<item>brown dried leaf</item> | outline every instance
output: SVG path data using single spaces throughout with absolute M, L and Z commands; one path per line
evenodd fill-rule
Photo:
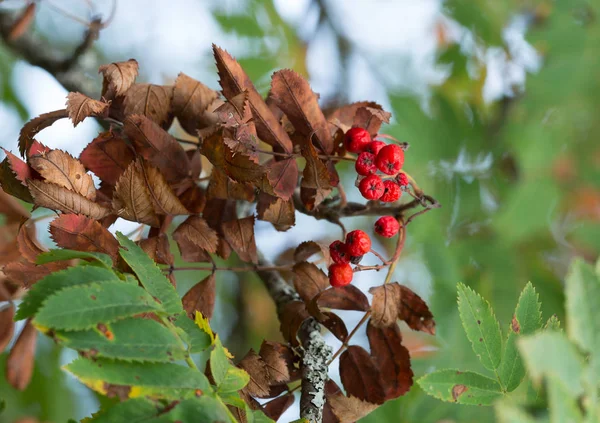
M 50 229 L 51 237 L 59 247 L 81 251 L 90 252 L 98 252 L 106 254 L 112 257 L 113 261 L 116 263 L 118 259 L 119 244 L 115 237 L 104 227 L 97 221 L 86 217 L 82 215 L 72 214 L 62 214 L 50 223 Z
M 139 162 L 132 162 L 117 182 L 112 203 L 113 210 L 121 217 L 127 220 L 147 224 L 151 226 L 158 227 L 160 222 L 153 205 L 153 199 L 147 186 L 144 176 L 139 170 Z
M 19 222 L 23 218 L 29 218 L 30 214 L 15 198 L 9 195 L 0 188 L 0 213 L 6 216 L 7 222 Z
M 66 152 L 59 150 L 53 150 L 46 154 L 31 156 L 29 162 L 31 165 L 45 180 L 80 194 L 93 202 L 96 197 L 96 190 L 91 175 L 87 174 L 83 165 L 76 159 Z
M 304 321 L 310 316 L 303 302 L 299 301 L 291 301 L 284 306 L 280 316 L 280 331 L 285 339 L 295 347 L 299 345 L 297 337 L 297 333 Z
M 142 115 L 164 128 L 168 128 L 171 124 L 173 118 L 171 114 L 171 105 L 173 94 L 173 86 L 166 86 L 150 84 L 134 84 L 126 91 L 123 106 L 123 116 Z
M 377 134 L 383 122 L 384 123 L 389 123 L 391 117 L 391 113 L 384 111 L 381 106 L 376 107 L 364 106 L 357 109 L 353 122 L 353 126 L 361 127 L 368 131 L 373 139 Z
M 218 92 L 211 89 L 200 82 L 180 72 L 175 82 L 173 94 L 172 109 L 173 113 L 178 119 L 182 127 L 190 134 L 196 135 L 196 131 L 200 128 L 208 126 L 216 122 L 216 115 L 208 111 L 209 107 L 219 96 Z
M 225 238 L 242 261 L 256 263 L 258 262 L 257 250 L 255 241 L 254 226 L 255 219 L 253 215 L 245 218 L 232 220 L 223 223 L 222 226 L 223 233 Z
M 159 233 L 158 235 L 147 238 L 140 241 L 139 245 L 150 258 L 157 263 L 171 265 L 174 263 L 174 258 L 171 252 L 168 238 L 165 233 Z
M 295 209 L 292 200 L 283 201 L 283 199 L 266 194 L 261 192 L 257 206 L 257 219 L 272 223 L 276 230 L 281 231 L 286 231 L 295 225 Z
M 326 261 L 329 262 L 329 249 L 326 245 L 313 241 L 305 241 L 298 245 L 294 253 L 294 261 L 297 262 L 306 261 L 311 257 L 316 254 L 322 254 Z
M 187 239 L 196 247 L 211 253 L 215 253 L 217 248 L 218 237 L 216 232 L 210 228 L 206 220 L 199 216 L 190 216 L 173 232 L 173 237 L 179 245 L 180 250 L 182 249 L 182 245 L 189 245 L 189 243 L 180 244 L 182 239 Z
M 22 157 L 25 157 L 26 152 L 30 149 L 36 135 L 44 129 L 50 126 L 58 120 L 64 118 L 68 118 L 68 113 L 66 109 L 63 109 L 43 114 L 27 122 L 21 129 L 19 139 L 19 151 Z
M 0 353 L 4 351 L 12 339 L 14 332 L 14 306 L 10 304 L 1 310 L 0 311 Z
M 151 120 L 141 115 L 128 116 L 124 123 L 124 132 L 132 142 L 136 151 L 145 159 L 150 163 L 159 168 L 170 184 L 174 185 L 180 182 L 189 176 L 190 172 L 189 160 L 185 151 L 175 139 Z
M 252 118 L 252 113 L 249 106 L 248 99 L 248 91 L 242 91 L 242 92 L 229 99 L 214 110 L 217 115 L 219 120 L 224 127 L 237 127 L 248 121 Z
M 99 66 L 99 73 L 102 73 L 103 77 L 102 97 L 106 99 L 112 99 L 115 97 L 124 95 L 134 82 L 138 74 L 138 62 L 134 59 L 130 59 L 125 62 L 117 62 L 106 65 Z
M 331 288 L 322 292 L 317 301 L 318 305 L 322 307 L 341 310 L 346 310 L 367 311 L 369 308 L 369 303 L 367 298 L 362 291 L 353 285 L 349 285 L 339 288 Z
M 93 219 L 98 220 L 110 214 L 110 210 L 100 205 L 89 200 L 83 196 L 77 193 L 55 184 L 37 180 L 29 180 L 28 185 L 36 205 L 55 210 L 59 210 L 65 213 L 83 214 Z
M 253 397 L 265 398 L 270 396 L 270 385 L 272 384 L 272 380 L 265 362 L 252 348 L 241 361 L 236 366 L 246 371 L 250 375 L 250 380 L 248 384 L 243 390 Z
M 349 396 L 354 396 L 364 401 L 377 404 L 381 404 L 385 401 L 385 397 L 381 383 L 379 371 L 368 352 L 359 346 L 351 345 L 340 355 L 339 368 L 341 380 L 344 387 Z
M 297 132 L 301 134 L 307 142 L 312 141 L 312 137 L 314 136 L 320 149 L 327 154 L 333 151 L 333 143 L 326 119 L 318 104 L 318 97 L 312 90 L 308 82 L 301 76 L 292 70 L 284 69 L 273 74 L 272 79 L 270 96 L 273 97 L 277 105 L 286 115 L 293 125 Z
M 195 285 L 183 296 L 182 301 L 184 309 L 190 318 L 194 318 L 196 311 L 200 311 L 204 317 L 210 320 L 213 314 L 215 301 L 215 296 L 216 292 L 215 283 L 216 278 L 214 273 L 213 273 Z
M 264 361 L 268 370 L 272 383 L 287 383 L 291 381 L 296 377 L 299 377 L 299 371 L 294 365 L 295 358 L 293 351 L 288 347 L 280 343 L 268 341 L 264 341 L 262 342 L 259 354 Z
M 8 33 L 8 40 L 14 41 L 21 37 L 30 27 L 33 21 L 35 14 L 37 4 L 33 2 L 30 2 L 21 14 L 17 18 L 12 24 Z
M 230 199 L 242 200 L 250 202 L 254 201 L 255 195 L 252 185 L 245 183 L 239 183 L 231 179 L 222 171 L 215 167 L 212 171 L 211 175 L 211 179 L 208 187 L 207 194 L 209 198 Z
M 345 341 L 348 336 L 348 331 L 344 322 L 338 315 L 332 312 L 327 311 L 323 313 L 326 318 L 320 322 L 324 326 L 338 339 L 343 342 Z
M 329 287 L 329 281 L 325 273 L 314 264 L 306 262 L 301 262 L 294 265 L 293 270 L 294 277 L 293 282 L 297 292 L 305 303 L 307 303 L 318 294 Z
M 16 389 L 22 391 L 28 386 L 33 372 L 35 353 L 35 346 L 37 333 L 30 320 L 27 321 L 15 344 L 12 348 L 8 356 L 6 363 L 6 380 Z
M 312 210 L 317 206 L 331 193 L 332 187 L 330 183 L 330 175 L 329 171 L 323 162 L 318 157 L 315 149 L 311 142 L 302 147 L 302 154 L 306 160 L 306 164 L 303 172 L 303 176 L 301 184 L 301 199 L 308 210 Z
M 293 158 L 271 162 L 267 167 L 267 178 L 270 185 L 273 189 L 274 194 L 282 199 L 287 200 L 292 196 L 297 185 L 298 175 L 298 166 L 296 160 Z
M 425 302 L 416 294 L 406 286 L 400 285 L 400 292 L 401 304 L 399 308 L 399 313 L 398 318 L 406 322 L 411 329 L 425 332 L 432 335 L 435 335 L 435 321 L 433 320 L 433 316 Z
M 184 206 L 168 184 L 164 176 L 158 169 L 140 161 L 136 163 L 137 170 L 141 172 L 143 176 L 154 205 L 155 213 L 163 215 L 185 215 L 190 214 L 188 210 Z
M 0 185 L 4 193 L 9 194 L 8 198 L 13 198 L 13 200 L 19 199 L 29 203 L 33 203 L 33 199 L 26 185 L 19 180 L 14 172 L 11 168 L 11 166 L 8 156 L 0 164 Z
M 180 195 L 179 194 L 179 199 L 184 206 L 189 212 L 193 214 L 197 214 L 202 213 L 205 207 L 206 203 L 206 198 L 205 194 L 204 189 L 195 184 L 194 184 L 188 188 Z
M 331 125 L 333 123 L 343 128 L 344 132 L 348 129 L 353 126 L 357 112 L 361 108 L 367 107 L 382 110 L 382 106 L 374 102 L 362 101 L 342 106 L 334 110 L 329 110 L 325 111 L 325 116 L 331 127 L 335 128 L 335 126 Z
M 111 131 L 105 131 L 97 136 L 82 152 L 79 159 L 84 166 L 95 174 L 105 183 L 112 185 L 116 184 L 120 176 L 134 159 L 135 157 L 131 148 L 126 144 L 125 140 Z
M 293 405 L 295 399 L 293 394 L 285 394 L 273 400 L 271 400 L 262 407 L 262 409 L 266 416 L 275 421 L 277 421 L 287 409 Z
M 66 109 L 75 127 L 87 117 L 93 116 L 98 117 L 102 117 L 104 118 L 108 116 L 109 108 L 109 104 L 107 103 L 92 99 L 78 92 L 70 92 L 67 96 Z
M 174 238 L 178 246 L 181 256 L 182 260 L 192 263 L 206 262 L 210 262 L 211 258 L 209 254 L 204 250 L 198 247 L 196 244 L 186 237 L 181 236 L 177 238 L 174 235 Z
M 367 335 L 373 359 L 380 373 L 380 378 L 385 395 L 386 400 L 396 398 L 403 395 L 408 392 L 413 383 L 413 372 L 411 368 L 410 355 L 408 349 L 402 345 L 402 336 L 399 328 L 397 324 L 384 328 L 378 328 L 368 323 L 367 330 Z
M 25 221 L 20 227 L 17 236 L 17 242 L 19 251 L 22 257 L 32 263 L 36 263 L 37 256 L 45 251 L 39 244 L 36 237 L 36 232 L 34 223 L 30 221 Z
M 212 45 L 220 79 L 220 83 L 223 90 L 223 94 L 227 99 L 231 99 L 244 91 L 248 91 L 248 100 L 253 116 L 259 138 L 263 141 L 273 146 L 279 145 L 286 152 L 290 153 L 294 150 L 290 138 L 258 92 L 247 75 L 236 60 L 227 52 L 214 45 Z
M 339 419 L 339 423 L 352 423 L 358 421 L 373 411 L 378 407 L 378 404 L 374 404 L 366 401 L 363 401 L 353 396 L 347 397 L 340 393 L 331 396 L 327 396 L 327 402 L 331 407 L 335 416 Z
M 372 303 L 372 313 L 371 324 L 376 327 L 387 327 L 393 325 L 395 325 L 398 318 L 401 301 L 401 291 L 399 283 L 392 283 L 370 288 L 369 291 L 373 296 Z

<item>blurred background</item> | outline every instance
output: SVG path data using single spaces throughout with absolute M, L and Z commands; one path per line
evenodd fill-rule
M 138 82 L 171 83 L 180 70 L 218 90 L 218 81 L 210 47 L 213 42 L 235 55 L 260 91 L 266 95 L 274 69 L 292 68 L 308 78 L 326 108 L 358 100 L 376 101 L 393 114 L 392 122 L 381 130 L 410 144 L 404 167 L 426 191 L 444 206 L 417 219 L 408 229 L 407 244 L 394 279 L 412 288 L 429 302 L 437 322 L 437 337 L 420 336 L 404 331 L 416 378 L 435 368 L 460 368 L 484 372 L 474 357 L 459 320 L 456 305 L 456 282 L 463 281 L 489 299 L 505 330 L 522 287 L 531 280 L 540 294 L 545 319 L 555 313 L 563 320 L 563 278 L 570 259 L 577 255 L 594 261 L 600 248 L 600 120 L 596 117 L 600 108 L 600 2 L 589 0 L 446 0 L 39 0 L 33 22 L 26 33 L 49 47 L 51 57 L 68 57 L 82 41 L 88 25 L 96 16 L 108 23 L 92 46 L 78 60 L 79 81 L 99 92 L 102 84 L 96 70 L 100 64 L 136 58 L 141 66 Z M 9 423 L 30 416 L 40 422 L 63 422 L 91 415 L 103 400 L 70 379 L 58 366 L 72 360 L 74 353 L 57 348 L 47 339 L 39 339 L 34 377 L 26 391 L 18 393 L 0 378 L 0 397 L 7 402 L 0 421 Z M 69 78 L 58 78 L 14 53 L 5 42 L 0 42 L 0 146 L 15 152 L 21 124 L 39 114 L 64 107 Z M 274 308 L 260 284 L 252 275 L 221 273 L 218 279 L 217 311 L 213 324 L 238 358 L 264 338 L 281 340 Z M 494 422 L 493 409 L 445 404 L 427 396 L 415 385 L 409 394 L 374 411 L 363 422 Z M 277 236 L 268 224 L 258 225 L 257 245 L 275 261 L 285 262 L 289 249 L 307 239 L 329 242 L 341 236 L 338 227 L 298 214 L 295 228 Z M 78 154 L 101 130 L 92 119 L 73 128 L 67 120 L 39 134 L 40 142 Z M 183 271 L 178 277 L 178 289 L 182 294 L 205 275 Z M 384 275 L 365 271 L 355 282 L 361 289 L 380 284 Z M 351 200 L 362 199 L 353 185 L 352 168 L 340 168 Z M 1 16 L 21 11 L 25 1 L 0 0 Z M 50 247 L 46 219 L 37 221 L 39 237 Z M 371 229 L 372 219 L 349 220 L 346 227 Z M 350 312 L 343 315 L 350 329 L 360 317 Z M 298 417 L 294 406 L 280 419 L 287 422 Z M 117 222 L 116 229 L 128 232 L 127 222 Z M 391 251 L 394 246 L 383 243 L 376 248 Z M 340 342 L 328 337 L 335 349 Z M 338 379 L 335 363 L 331 377 Z

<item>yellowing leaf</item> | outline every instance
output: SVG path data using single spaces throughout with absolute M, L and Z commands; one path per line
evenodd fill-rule
M 212 346 L 215 342 L 215 335 L 210 326 L 208 318 L 205 318 L 200 311 L 196 311 L 194 321 L 198 327 L 209 335 L 211 340 L 211 344 Z

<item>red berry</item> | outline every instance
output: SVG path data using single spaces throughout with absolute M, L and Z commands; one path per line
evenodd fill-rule
M 385 142 L 379 141 L 372 141 L 372 142 L 368 144 L 364 151 L 374 154 L 376 156 L 382 148 L 386 145 Z
M 384 194 L 380 197 L 380 201 L 387 202 L 395 202 L 400 198 L 401 194 L 401 190 L 399 185 L 395 182 L 391 180 L 386 180 L 383 182 L 384 186 Z
M 351 152 L 358 153 L 362 152 L 365 148 L 372 140 L 369 132 L 362 128 L 357 127 L 353 127 L 346 132 L 345 137 L 344 143 L 347 151 Z
M 379 176 L 373 174 L 366 177 L 361 180 L 359 185 L 359 189 L 364 198 L 371 200 L 379 199 L 383 195 L 384 191 L 384 186 L 383 182 Z
M 399 223 L 397 219 L 392 216 L 381 216 L 376 222 L 374 226 L 375 232 L 383 237 L 390 238 L 397 234 L 399 230 Z
M 350 254 L 348 253 L 346 244 L 338 240 L 336 240 L 330 244 L 329 249 L 331 258 L 334 263 L 349 263 L 350 259 Z
M 364 231 L 360 230 L 355 230 L 348 233 L 346 237 L 346 243 L 348 251 L 351 256 L 361 256 L 365 254 L 371 250 L 371 241 L 369 236 Z
M 359 256 L 351 256 L 350 259 L 350 263 L 355 264 L 359 264 L 363 257 L 363 255 Z
M 408 186 L 409 185 L 409 181 L 407 176 L 403 173 L 399 173 L 396 178 L 396 182 L 402 187 Z
M 365 152 L 359 153 L 359 155 L 355 164 L 355 168 L 356 172 L 360 175 L 365 176 L 375 173 L 377 169 L 375 165 L 375 155 L 371 153 Z
M 376 165 L 379 170 L 384 173 L 391 175 L 395 174 L 402 168 L 404 161 L 404 151 L 398 145 L 394 144 L 389 144 L 382 148 L 379 152 L 376 157 Z
M 352 281 L 353 275 L 353 271 L 350 265 L 346 263 L 337 263 L 329 266 L 329 278 L 330 284 L 334 287 L 342 287 L 348 285 Z

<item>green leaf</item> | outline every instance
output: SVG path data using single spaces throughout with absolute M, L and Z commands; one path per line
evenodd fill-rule
M 41 306 L 44 300 L 62 289 L 78 285 L 88 284 L 94 282 L 111 281 L 119 281 L 116 275 L 111 271 L 101 267 L 91 266 L 75 266 L 50 274 L 32 286 L 20 305 L 15 317 L 16 320 L 21 320 L 33 316 Z
M 561 329 L 560 325 L 560 321 L 556 315 L 552 315 L 548 320 L 544 326 L 544 330 L 551 331 L 560 331 Z
M 198 398 L 187 399 L 183 401 L 172 410 L 164 415 L 166 419 L 160 421 L 171 422 L 181 422 L 185 423 L 189 422 L 216 423 L 226 422 L 237 423 L 232 417 L 223 402 L 213 396 L 204 394 Z
M 122 234 L 117 231 L 117 237 L 122 247 L 120 250 L 120 255 L 133 270 L 148 293 L 159 300 L 165 310 L 169 314 L 178 314 L 183 311 L 181 300 L 174 287 L 164 275 L 156 264 L 139 246 Z
M 197 370 L 170 363 L 133 363 L 107 359 L 97 359 L 93 361 L 84 358 L 80 358 L 65 366 L 64 369 L 76 376 L 80 381 L 92 389 L 105 395 L 108 389 L 106 384 L 123 386 L 131 388 L 129 395 L 134 396 L 140 396 L 154 394 L 160 394 L 162 390 L 174 389 L 199 390 L 206 394 L 213 392 L 205 375 Z
M 64 346 L 84 352 L 94 357 L 102 357 L 136 361 L 165 362 L 184 359 L 189 355 L 179 339 L 164 326 L 151 319 L 128 318 L 108 325 L 108 330 L 112 331 L 113 337 L 110 341 L 106 336 L 96 329 L 84 331 L 57 331 L 54 338 Z
M 100 323 L 107 324 L 111 322 L 145 312 L 158 312 L 162 310 L 159 304 L 145 291 L 141 287 L 123 283 L 110 281 L 99 283 L 94 283 L 66 288 L 53 295 L 46 300 L 33 321 L 34 325 L 39 328 L 49 328 L 69 330 L 79 330 L 90 329 Z
M 538 299 L 538 295 L 530 282 L 525 287 L 520 296 L 511 324 L 501 363 L 498 369 L 498 376 L 505 389 L 510 392 L 517 388 L 525 376 L 525 369 L 516 344 L 517 338 L 522 335 L 528 335 L 533 333 L 541 328 L 541 305 Z
M 219 386 L 225 379 L 228 370 L 231 366 L 228 358 L 224 348 L 219 338 L 217 337 L 214 344 L 214 347 L 210 354 L 210 363 L 211 375 L 212 375 L 216 385 Z
M 230 366 L 227 371 L 223 380 L 218 386 L 218 393 L 224 393 L 237 392 L 246 386 L 250 380 L 250 377 L 248 373 L 242 369 L 232 366 Z M 212 372 L 212 366 L 211 369 Z
M 542 332 L 530 336 L 524 337 L 518 340 L 518 346 L 532 380 L 539 385 L 543 376 L 551 376 L 557 380 L 564 384 L 565 388 L 577 396 L 583 392 L 581 377 L 583 370 L 583 361 L 573 344 L 571 344 L 563 333 L 559 332 Z
M 591 353 L 600 351 L 600 281 L 593 267 L 584 262 L 582 259 L 575 259 L 571 266 L 566 279 L 566 325 L 568 338 L 572 340 L 584 350 Z
M 57 261 L 62 261 L 75 259 L 92 260 L 97 262 L 109 269 L 112 269 L 113 265 L 111 257 L 107 254 L 94 252 L 87 252 L 65 249 L 53 249 L 49 251 L 39 254 L 36 260 L 37 264 L 44 264 Z
M 211 338 L 209 334 L 199 328 L 192 320 L 188 318 L 185 312 L 174 317 L 173 323 L 180 331 L 180 337 L 188 344 L 190 353 L 196 353 L 204 351 L 211 346 Z
M 238 392 L 228 392 L 226 393 L 222 392 L 218 392 L 218 394 L 221 399 L 225 404 L 234 406 L 234 407 L 242 409 L 246 409 L 246 402 L 240 397 Z
M 473 350 L 479 358 L 482 364 L 489 370 L 493 370 L 497 369 L 501 361 L 502 349 L 502 339 L 499 324 L 489 303 L 471 289 L 460 282 L 458 285 L 458 307 L 462 323 L 468 338 L 472 344 Z
M 145 421 L 157 415 L 160 410 L 157 407 L 153 402 L 143 398 L 135 398 L 114 405 L 106 410 L 102 410 L 96 413 L 91 417 L 83 419 L 81 423 L 129 423 Z
M 550 377 L 547 384 L 548 399 L 551 423 L 565 423 L 563 422 L 575 423 L 582 422 L 583 420 L 578 404 L 577 399 L 561 382 Z
M 495 406 L 496 415 L 498 423 L 536 423 L 538 422 L 535 418 L 531 416 L 522 408 L 509 401 L 502 401 Z
M 253 418 L 253 423 L 275 423 L 275 421 L 266 416 L 263 411 L 259 410 L 250 410 L 251 413 Z M 299 422 L 305 423 L 309 423 L 310 422 L 306 419 L 301 419 L 297 421 Z
M 469 405 L 490 405 L 497 399 L 503 396 L 502 388 L 497 381 L 477 373 L 468 371 L 463 372 L 452 369 L 446 369 L 427 374 L 418 380 L 420 387 L 428 394 L 443 401 L 452 402 Z

